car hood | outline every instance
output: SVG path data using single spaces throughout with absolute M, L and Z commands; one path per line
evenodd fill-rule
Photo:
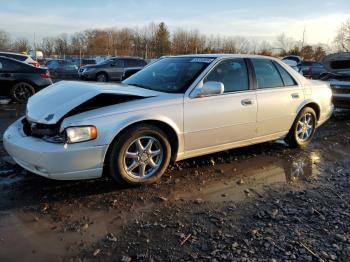
M 99 66 L 96 64 L 91 64 L 89 65 L 85 65 L 80 67 L 80 68 L 84 69 L 91 68 L 95 68 Z
M 99 95 L 103 94 L 118 95 L 122 97 L 138 97 L 142 98 L 158 96 L 164 93 L 159 92 L 136 87 L 124 84 L 111 84 L 89 83 L 69 81 L 61 81 L 42 90 L 30 98 L 27 105 L 26 116 L 29 121 L 45 124 L 56 124 L 67 114 L 84 103 Z

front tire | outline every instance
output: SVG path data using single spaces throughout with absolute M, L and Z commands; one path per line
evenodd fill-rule
M 109 170 L 111 175 L 119 185 L 139 185 L 150 184 L 158 181 L 166 170 L 169 164 L 171 156 L 171 147 L 166 134 L 162 130 L 155 126 L 151 125 L 140 125 L 130 128 L 125 131 L 113 142 L 109 156 Z
M 108 82 L 108 75 L 105 73 L 98 73 L 96 76 L 96 81 L 99 82 Z
M 10 94 L 12 99 L 19 103 L 26 103 L 30 96 L 32 96 L 34 93 L 35 95 L 35 90 L 33 86 L 28 83 L 24 82 L 19 82 L 12 86 L 10 90 Z
M 305 146 L 311 142 L 316 130 L 317 123 L 317 119 L 315 111 L 309 107 L 304 107 L 301 111 L 297 116 L 285 140 L 288 145 L 293 148 L 300 148 Z

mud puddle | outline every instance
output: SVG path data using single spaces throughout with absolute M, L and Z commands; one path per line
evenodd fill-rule
M 218 177 L 204 183 L 194 191 L 179 192 L 175 192 L 174 199 L 181 199 L 190 200 L 219 202 L 226 201 L 243 201 L 252 196 L 260 196 L 264 190 L 271 187 L 280 188 L 286 185 L 290 185 L 296 188 L 300 188 L 304 187 L 304 182 L 313 179 L 317 179 L 319 173 L 319 169 L 317 165 L 320 161 L 320 155 L 316 152 L 312 152 L 308 157 L 301 157 L 294 160 L 286 160 L 271 156 L 263 155 L 259 155 L 251 159 L 233 164 L 225 164 L 220 166 L 220 170 L 215 172 Z
M 151 210 L 147 205 L 131 213 L 117 210 L 100 210 L 84 208 L 77 209 L 64 207 L 57 208 L 49 207 L 53 210 L 39 214 L 37 212 L 25 211 L 20 211 L 0 212 L 0 258 L 4 261 L 21 261 L 24 257 L 26 261 L 62 261 L 69 257 L 76 255 L 79 249 L 90 245 L 97 240 L 108 236 L 113 242 L 116 236 L 108 232 L 119 232 L 123 226 L 128 224 L 131 220 L 134 221 L 135 217 L 142 218 L 144 214 L 145 210 Z

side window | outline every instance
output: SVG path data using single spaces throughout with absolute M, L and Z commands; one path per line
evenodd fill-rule
M 250 89 L 249 88 L 248 71 L 244 59 L 229 59 L 219 63 L 207 76 L 204 80 L 204 82 L 211 81 L 222 82 L 224 85 L 224 91 L 225 93 L 229 92 L 242 91 Z
M 285 86 L 292 86 L 297 85 L 295 81 L 291 76 L 280 64 L 276 62 L 275 64 L 277 67 L 281 75 Z
M 111 64 L 115 64 L 113 65 L 118 68 L 123 68 L 124 66 L 124 61 L 120 59 L 116 60 L 113 60 L 115 61 Z
M 143 60 L 138 60 L 138 65 L 139 67 L 143 67 L 146 66 L 147 63 Z
M 69 71 L 77 69 L 76 68 L 74 64 L 72 63 L 64 63 L 64 70 L 68 70 Z
M 51 69 L 58 69 L 59 68 L 59 64 L 58 61 L 50 61 L 47 65 L 48 68 Z
M 0 71 L 4 70 L 3 69 L 3 65 L 1 60 L 0 62 Z
M 20 65 L 16 62 L 9 60 L 2 60 L 0 61 L 1 63 L 1 68 L 0 70 L 6 72 L 11 72 L 16 71 L 21 69 L 21 65 Z
M 254 69 L 257 81 L 258 88 L 263 89 L 261 88 L 266 88 L 283 87 L 284 85 L 281 77 L 279 73 L 274 65 L 271 60 L 265 59 L 251 59 Z

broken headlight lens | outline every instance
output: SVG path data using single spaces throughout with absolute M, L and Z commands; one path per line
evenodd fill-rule
M 87 141 L 92 140 L 97 138 L 97 128 L 94 126 L 81 126 L 79 127 L 69 127 L 66 129 L 67 141 L 69 143 L 75 143 Z

